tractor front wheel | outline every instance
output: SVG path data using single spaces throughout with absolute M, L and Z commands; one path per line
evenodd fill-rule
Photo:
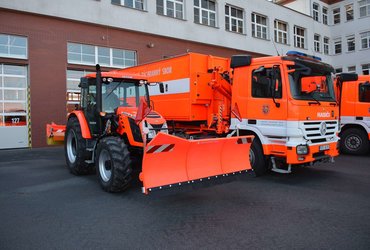
M 132 178 L 131 174 L 132 172 L 130 153 L 128 150 L 127 146 L 121 138 L 117 137 L 106 137 L 101 140 L 97 146 L 96 157 L 95 164 L 96 162 L 96 170 L 101 185 L 104 190 L 108 192 L 121 192 L 128 188 L 131 182 Z

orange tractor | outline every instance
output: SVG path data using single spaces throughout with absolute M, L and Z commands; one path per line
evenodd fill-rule
M 370 75 L 360 75 L 357 80 L 349 82 L 345 84 L 337 83 L 338 90 L 337 88 L 338 99 L 340 103 L 340 114 L 341 130 L 340 134 L 341 140 L 341 152 L 349 154 L 365 154 L 369 152 L 370 144 Z
M 130 184 L 134 176 L 133 171 L 141 171 L 139 178 L 143 183 L 143 192 L 147 193 L 154 189 L 174 186 L 214 177 L 238 173 L 250 170 L 249 151 L 253 136 L 247 136 L 220 138 L 213 136 L 208 136 L 198 140 L 189 140 L 168 134 L 168 124 L 161 114 L 153 110 L 153 103 L 150 99 L 148 87 L 159 84 L 147 82 L 145 77 L 116 71 L 108 72 L 102 72 L 97 64 L 97 72 L 82 78 L 80 83 L 81 93 L 81 99 L 79 107 L 68 115 L 67 125 L 47 124 L 46 130 L 49 144 L 64 142 L 66 162 L 70 172 L 76 175 L 81 175 L 96 171 L 102 188 L 109 192 L 117 192 L 125 190 Z
M 232 59 L 192 53 L 120 70 L 123 73 L 133 73 L 141 75 L 151 81 L 160 82 L 159 86 L 151 86 L 149 90 L 155 109 L 166 119 L 170 133 L 180 135 L 186 138 L 195 138 L 210 134 L 221 136 L 234 135 L 251 135 L 255 137 L 251 146 L 250 157 L 253 170 L 258 175 L 262 175 L 269 169 L 281 173 L 290 173 L 293 165 L 309 165 L 319 162 L 333 161 L 334 157 L 338 155 L 339 137 L 339 107 L 336 101 L 334 90 L 333 68 L 329 65 L 321 62 L 318 58 L 297 52 L 290 52 L 283 56 L 275 56 L 256 58 L 248 56 L 233 56 Z

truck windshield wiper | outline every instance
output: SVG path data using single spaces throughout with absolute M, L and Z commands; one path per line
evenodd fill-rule
M 310 97 L 316 102 L 309 102 L 309 105 L 313 104 L 317 104 L 321 105 L 320 101 L 314 97 L 314 94 L 317 92 L 315 91 L 314 91 L 310 93 Z

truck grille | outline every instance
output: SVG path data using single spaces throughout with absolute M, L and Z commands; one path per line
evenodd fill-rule
M 304 135 L 305 139 L 309 140 L 313 143 L 324 142 L 328 140 L 328 138 L 329 138 L 333 137 L 338 130 L 338 121 L 334 121 L 330 120 L 332 121 L 311 121 L 303 122 Z

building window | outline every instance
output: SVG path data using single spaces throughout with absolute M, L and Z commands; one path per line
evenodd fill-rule
M 355 51 L 355 37 L 353 36 L 349 36 L 351 37 L 347 37 L 347 50 L 348 52 L 352 52 Z
M 28 111 L 27 104 L 28 97 L 27 92 L 28 85 L 27 80 L 27 75 L 28 75 L 26 66 L 18 66 L 14 65 L 0 64 L 0 127 L 7 126 L 27 126 L 27 115 Z
M 350 21 L 354 19 L 354 17 L 353 4 L 349 4 L 345 6 L 346 14 L 346 21 Z
M 365 75 L 370 75 L 370 63 L 368 64 L 363 64 L 362 67 L 362 74 Z
M 370 0 L 362 0 L 360 1 L 359 2 L 359 7 L 360 13 L 360 17 L 370 16 Z
M 305 29 L 297 26 L 294 26 L 294 46 L 298 48 L 305 48 Z
M 227 5 L 225 7 L 225 28 L 226 30 L 235 32 L 243 34 L 244 33 L 243 26 L 244 28 L 243 14 L 243 10 L 238 8 Z
M 361 40 L 361 48 L 364 49 L 370 48 L 370 31 L 366 32 L 360 34 Z
M 314 36 L 314 48 L 315 52 L 321 52 L 320 45 L 320 35 L 316 34 Z
M 336 74 L 341 73 L 343 72 L 342 68 L 336 68 L 335 71 Z
M 335 54 L 341 54 L 342 52 L 342 43 L 340 39 L 338 39 L 334 41 L 334 50 Z
M 111 3 L 114 4 L 121 5 L 127 7 L 138 9 L 140 10 L 144 10 L 144 0 L 111 0 Z
M 340 22 L 340 8 L 335 8 L 337 9 L 333 9 L 333 20 L 334 24 L 339 24 Z
M 216 5 L 215 1 L 207 0 L 194 0 L 194 22 L 197 23 L 206 25 L 214 27 L 216 27 Z
M 323 24 L 328 25 L 328 10 L 325 6 L 324 8 L 323 6 L 322 11 Z
M 267 17 L 254 13 L 253 12 L 251 16 L 252 18 L 252 36 L 255 37 L 265 39 L 269 38 L 267 36 L 268 25 L 267 22 Z
M 288 44 L 288 25 L 286 22 L 278 21 L 280 20 L 275 20 L 274 23 L 274 30 L 275 42 L 284 44 Z
M 324 37 L 323 40 L 323 42 L 324 54 L 328 55 L 329 53 L 329 39 L 328 37 Z
M 184 5 L 183 0 L 157 0 L 157 14 L 163 15 L 180 19 L 184 19 Z
M 348 70 L 347 69 L 348 73 L 356 73 L 356 66 L 350 66 L 347 68 Z
M 16 36 L 10 35 L 0 34 L 0 57 L 5 57 L 21 59 L 26 59 L 28 58 L 27 51 L 27 39 L 26 37 Z
M 317 3 L 313 3 L 312 8 L 313 6 L 313 11 L 312 15 L 314 20 L 317 21 L 319 21 L 319 5 Z
M 68 63 L 75 64 L 92 65 L 99 64 L 102 66 L 117 68 L 121 68 L 128 67 L 136 65 L 136 52 L 134 51 L 118 49 L 102 47 L 90 45 L 81 44 L 73 43 L 68 43 Z

